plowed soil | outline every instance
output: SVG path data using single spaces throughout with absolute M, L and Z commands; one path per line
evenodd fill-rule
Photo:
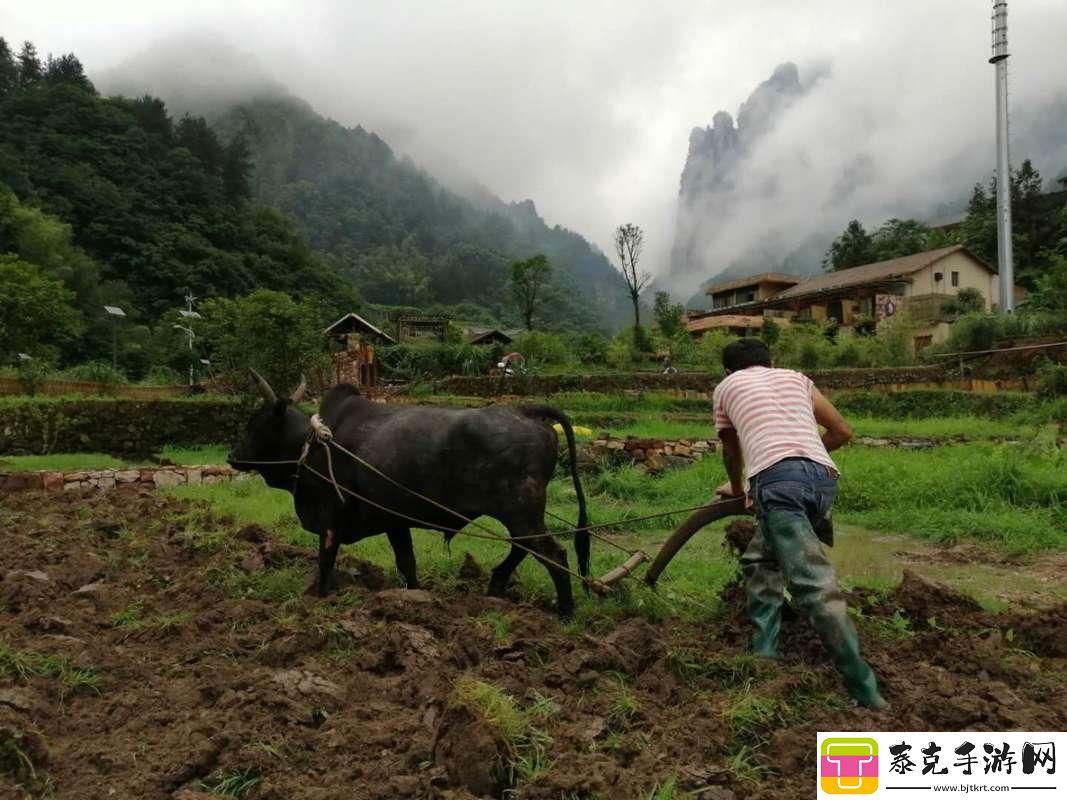
M 347 561 L 348 585 L 331 599 L 301 597 L 288 602 L 250 597 L 240 576 L 266 578 L 295 568 L 311 570 L 314 552 L 275 543 L 267 530 L 245 527 L 157 493 L 107 492 L 0 496 L 0 797 L 113 798 L 204 798 L 216 793 L 270 800 L 325 798 L 644 798 L 673 779 L 678 797 L 691 790 L 701 798 L 808 798 L 814 792 L 817 730 L 1064 730 L 1067 726 L 1067 607 L 1039 613 L 990 615 L 963 597 L 911 575 L 890 595 L 854 593 L 865 653 L 882 679 L 891 710 L 875 713 L 850 706 L 805 622 L 793 620 L 785 626 L 783 663 L 759 662 L 744 655 L 747 635 L 739 587 L 727 588 L 720 616 L 699 621 L 606 619 L 597 631 L 561 626 L 550 609 L 485 598 L 479 565 L 467 562 L 457 588 L 407 591 L 374 565 Z M 489 712 L 456 693 L 457 681 L 498 687 L 524 720 L 522 735 L 510 737 Z

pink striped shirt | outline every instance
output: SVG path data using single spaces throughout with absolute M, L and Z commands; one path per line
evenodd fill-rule
M 732 373 L 717 385 L 714 392 L 714 411 L 717 430 L 736 428 L 748 478 L 786 458 L 804 457 L 838 471 L 822 442 L 813 411 L 813 382 L 803 374 L 791 370 L 762 367 L 749 367 Z

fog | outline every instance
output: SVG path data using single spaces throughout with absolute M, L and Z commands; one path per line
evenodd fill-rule
M 94 79 L 113 82 L 143 54 L 176 53 L 187 62 L 167 77 L 197 87 L 171 101 L 193 105 L 280 85 L 346 125 L 363 124 L 449 182 L 478 181 L 509 202 L 531 197 L 548 223 L 574 228 L 610 254 L 612 229 L 621 222 L 636 222 L 646 230 L 646 267 L 681 294 L 709 275 L 668 275 L 680 176 L 693 126 L 707 126 L 720 108 L 736 115 L 738 106 L 782 61 L 796 62 L 802 79 L 822 75 L 765 135 L 746 163 L 728 216 L 707 220 L 707 264 L 724 267 L 736 256 L 770 241 L 789 242 L 842 228 L 853 216 L 873 225 L 894 214 L 932 214 L 940 203 L 958 198 L 994 168 L 993 67 L 988 64 L 990 3 L 973 0 L 901 0 L 892 4 L 815 0 L 804 4 L 699 2 L 645 4 L 609 2 L 200 2 L 173 4 L 0 1 L 0 34 L 13 43 L 32 38 L 42 52 L 76 52 Z M 1067 169 L 1066 6 L 1061 0 L 1010 2 L 1013 161 L 1031 154 L 1047 178 Z

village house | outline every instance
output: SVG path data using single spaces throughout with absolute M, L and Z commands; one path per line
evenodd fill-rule
M 467 331 L 467 335 L 466 339 L 468 344 L 476 345 L 489 346 L 498 344 L 506 346 L 511 344 L 519 332 L 514 330 L 492 329 L 484 329 L 472 328 Z
M 687 330 L 696 338 L 711 330 L 724 330 L 736 335 L 756 335 L 767 318 L 774 318 L 780 325 L 804 320 L 833 321 L 843 330 L 882 330 L 892 320 L 904 313 L 914 327 L 914 345 L 917 349 L 947 339 L 950 320 L 945 310 L 946 303 L 964 289 L 976 289 L 981 295 L 988 310 L 1000 304 L 997 272 L 964 246 L 956 245 L 806 278 L 770 273 L 708 287 L 713 307 L 708 311 L 688 313 L 686 320 Z
M 333 367 L 333 384 L 350 383 L 360 387 L 372 387 L 378 384 L 378 365 L 375 357 L 374 344 L 395 344 L 395 340 L 376 326 L 357 314 L 350 312 L 326 328 L 324 333 L 340 348 L 330 354 Z

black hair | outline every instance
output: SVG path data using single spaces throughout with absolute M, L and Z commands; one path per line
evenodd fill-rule
M 772 367 L 771 351 L 761 339 L 753 337 L 738 339 L 724 348 L 722 356 L 722 362 L 725 369 L 730 373 L 754 366 Z

